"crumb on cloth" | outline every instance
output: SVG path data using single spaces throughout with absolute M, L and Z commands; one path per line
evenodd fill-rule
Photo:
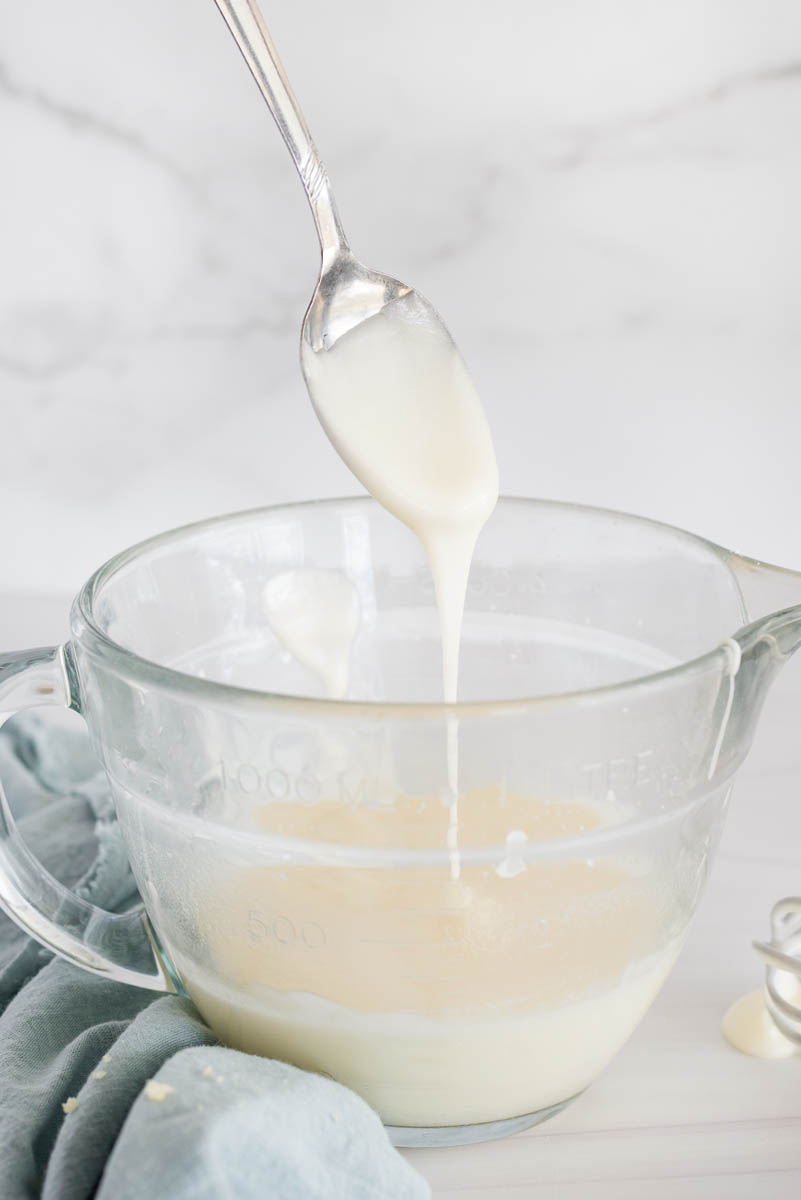
M 175 1090 L 171 1085 L 152 1079 L 146 1082 L 144 1088 L 144 1094 L 147 1099 L 156 1102 L 161 1102 Z
M 72 1096 L 62 1103 L 63 1112 L 68 1115 L 75 1111 L 78 1106 L 78 1101 L 76 1097 Z

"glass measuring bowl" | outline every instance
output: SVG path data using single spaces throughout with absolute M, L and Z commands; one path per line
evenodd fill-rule
M 734 774 L 747 752 L 767 686 L 801 640 L 801 576 L 746 559 L 677 529 L 613 512 L 534 501 L 503 500 L 479 541 L 469 586 L 461 656 L 460 705 L 442 706 L 438 623 L 430 576 L 418 540 L 368 499 L 294 505 L 221 518 L 162 535 L 116 557 L 93 576 L 74 603 L 71 640 L 63 647 L 10 654 L 0 660 L 0 712 L 42 704 L 66 704 L 84 715 L 108 777 L 145 908 L 120 916 L 104 913 L 66 891 L 32 858 L 0 804 L 0 904 L 33 937 L 85 968 L 155 990 L 186 990 L 223 1041 L 330 1074 L 360 1092 L 378 1110 L 399 1145 L 450 1144 L 512 1132 L 553 1114 L 593 1081 L 636 1027 L 676 959 L 718 841 Z M 328 701 L 321 678 L 287 649 L 265 618 L 265 587 L 278 576 L 309 569 L 338 573 L 352 590 L 358 615 L 349 661 L 348 699 Z M 455 720 L 459 739 L 459 845 L 448 850 L 446 740 Z

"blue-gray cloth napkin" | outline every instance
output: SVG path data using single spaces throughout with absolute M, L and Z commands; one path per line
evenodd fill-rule
M 283 1064 L 220 1047 L 188 1000 L 137 989 L 88 974 L 41 949 L 0 912 L 0 1197 L 4 1200 L 161 1200 L 263 1200 L 424 1200 L 430 1188 L 391 1145 L 377 1116 L 357 1095 L 330 1080 Z M 122 910 L 136 900 L 136 891 L 103 776 L 83 734 L 46 725 L 37 716 L 25 715 L 0 728 L 0 776 L 25 839 L 49 871 L 81 895 L 103 907 Z

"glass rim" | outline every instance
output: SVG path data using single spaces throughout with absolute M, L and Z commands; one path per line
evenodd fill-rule
M 717 662 L 727 665 L 731 641 L 746 624 L 700 655 L 630 679 L 591 688 L 510 699 L 455 701 L 387 701 L 335 699 L 268 691 L 202 678 L 150 659 L 122 645 L 103 630 L 94 615 L 94 602 L 104 584 L 122 568 L 148 552 L 190 534 L 234 522 L 310 508 L 358 505 L 381 508 L 370 495 L 284 502 L 237 511 L 191 522 L 146 538 L 117 553 L 95 570 L 74 599 L 71 616 L 72 630 L 82 646 L 86 641 L 83 630 L 88 631 L 91 651 L 160 689 L 230 702 L 237 701 L 311 715 L 353 718 L 442 719 L 524 714 L 553 707 L 591 704 L 650 688 L 709 669 Z M 786 569 L 735 553 L 697 534 L 655 519 L 600 506 L 529 497 L 501 496 L 499 506 L 539 506 L 614 517 L 680 535 L 711 550 L 719 557 L 731 556 L 754 567 L 785 573 Z

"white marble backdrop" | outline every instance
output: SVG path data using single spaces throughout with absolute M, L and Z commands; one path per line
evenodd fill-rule
M 368 262 L 420 286 L 444 314 L 476 375 L 495 429 L 504 490 L 627 507 L 688 526 L 753 553 L 801 566 L 801 3 L 789 0 L 433 0 L 264 2 L 265 13 L 330 170 L 353 246 Z M 211 1 L 5 0 L 0 15 L 0 590 L 71 590 L 110 552 L 159 529 L 212 513 L 283 499 L 356 490 L 312 418 L 297 366 L 298 329 L 318 264 L 313 228 L 287 153 Z

